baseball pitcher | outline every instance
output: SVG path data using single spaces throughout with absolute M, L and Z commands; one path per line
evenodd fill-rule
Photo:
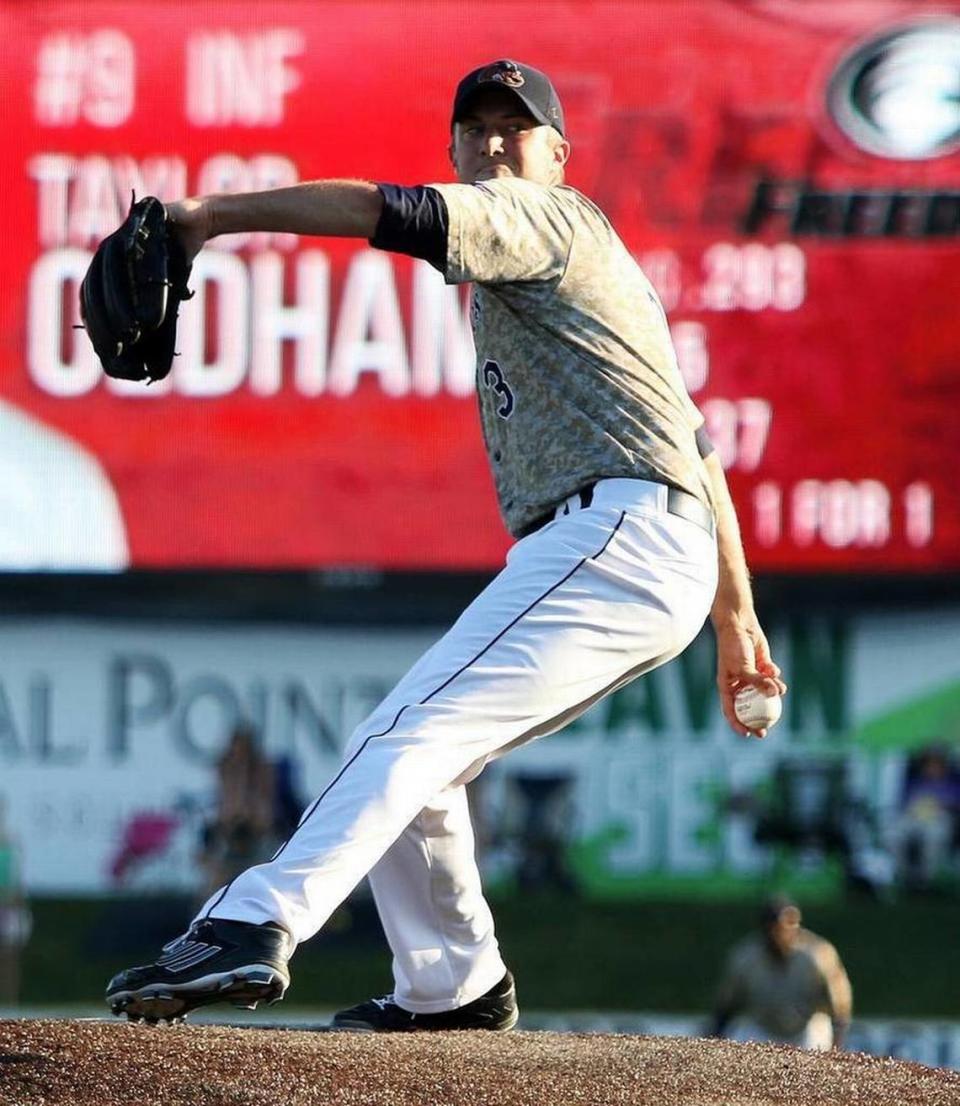
M 288 961 L 297 944 L 310 938 L 366 874 L 394 956 L 394 992 L 336 1014 L 335 1026 L 371 1030 L 510 1029 L 518 1019 L 514 982 L 499 952 L 490 910 L 482 894 L 464 786 L 495 756 L 560 728 L 596 701 L 682 652 L 712 613 L 719 651 L 718 683 L 724 715 L 742 735 L 732 698 L 743 686 L 778 695 L 786 691 L 755 613 L 737 525 L 722 470 L 679 374 L 663 309 L 653 289 L 601 210 L 563 180 L 570 151 L 560 99 L 545 73 L 511 60 L 499 60 L 465 75 L 454 94 L 449 151 L 457 182 L 411 187 L 351 180 L 324 180 L 260 193 L 192 197 L 166 209 L 188 263 L 211 237 L 230 232 L 271 231 L 366 238 L 376 247 L 428 260 L 451 283 L 471 282 L 480 418 L 503 518 L 517 540 L 502 571 L 350 737 L 342 766 L 271 860 L 247 870 L 207 900 L 188 932 L 166 946 L 156 962 L 122 972 L 109 982 L 106 997 L 114 1012 L 148 1020 L 173 1019 L 218 1000 L 245 1007 L 281 998 L 289 983 Z

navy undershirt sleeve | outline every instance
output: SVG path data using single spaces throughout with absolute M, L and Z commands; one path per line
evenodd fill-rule
M 696 442 L 699 454 L 701 458 L 705 458 L 714 452 L 715 448 L 706 429 L 705 425 L 701 425 L 695 433 Z
M 439 192 L 426 186 L 404 187 L 391 184 L 377 183 L 384 202 L 383 210 L 370 243 L 375 248 L 401 253 L 426 260 L 443 274 L 446 270 L 449 221 L 446 205 Z

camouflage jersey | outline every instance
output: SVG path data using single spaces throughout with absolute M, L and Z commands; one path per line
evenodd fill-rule
M 664 312 L 654 290 L 602 212 L 579 192 L 568 186 L 549 187 L 521 179 L 503 179 L 480 183 L 429 185 L 443 197 L 449 220 L 445 277 L 447 283 L 474 282 L 472 318 L 477 357 L 477 386 L 484 437 L 495 480 L 502 516 L 515 536 L 582 487 L 604 477 L 642 478 L 672 485 L 710 503 L 708 477 L 694 439 L 703 419 L 689 397 L 679 372 Z

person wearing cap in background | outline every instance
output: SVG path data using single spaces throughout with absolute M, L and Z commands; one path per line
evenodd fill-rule
M 835 946 L 801 926 L 801 912 L 793 901 L 782 895 L 767 900 L 760 911 L 759 930 L 747 936 L 731 951 L 717 992 L 710 1036 L 725 1036 L 732 1025 L 734 1039 L 785 1043 L 818 1051 L 842 1046 L 852 1011 L 852 988 Z
M 654 290 L 602 212 L 563 180 L 570 149 L 561 102 L 548 76 L 531 66 L 502 58 L 471 71 L 457 85 L 448 152 L 459 183 L 406 187 L 362 181 L 315 181 L 273 191 L 189 199 L 167 207 L 189 259 L 219 233 L 260 230 L 366 238 L 376 247 L 425 259 L 452 284 L 473 282 L 471 317 L 477 355 L 477 391 L 483 435 L 505 525 L 517 540 L 502 571 L 351 736 L 341 768 L 272 859 L 241 874 L 209 898 L 187 933 L 167 946 L 157 962 L 117 974 L 106 989 L 112 1011 L 135 1018 L 172 1020 L 210 1001 L 249 1006 L 283 997 L 292 949 L 315 933 L 367 873 L 393 957 L 395 991 L 337 1013 L 334 1027 L 381 1031 L 513 1027 L 518 1015 L 513 978 L 503 962 L 480 883 L 465 788 L 487 761 L 526 741 L 554 732 L 606 695 L 682 652 L 711 614 L 718 640 L 718 682 L 723 712 L 737 733 L 750 733 L 735 717 L 734 695 L 747 686 L 771 696 L 786 691 L 755 613 L 736 517 L 719 461 L 680 376 L 664 310 Z

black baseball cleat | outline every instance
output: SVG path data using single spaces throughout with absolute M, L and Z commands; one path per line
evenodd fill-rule
M 240 1008 L 254 1009 L 261 1000 L 270 1004 L 281 1000 L 289 984 L 287 962 L 295 947 L 294 939 L 283 929 L 270 923 L 261 925 L 221 919 L 205 919 L 193 924 L 187 932 L 163 947 L 162 954 L 155 963 L 122 971 L 111 979 L 106 989 L 106 1000 L 114 1014 L 151 1023 L 180 1020 L 194 1008 L 224 1001 Z
M 396 1003 L 393 995 L 373 999 L 336 1013 L 331 1024 L 331 1029 L 388 1032 L 452 1030 L 483 1030 L 504 1031 L 513 1029 L 519 1017 L 514 980 L 509 970 L 500 982 L 479 998 L 459 1008 L 437 1013 L 417 1014 L 405 1010 Z

